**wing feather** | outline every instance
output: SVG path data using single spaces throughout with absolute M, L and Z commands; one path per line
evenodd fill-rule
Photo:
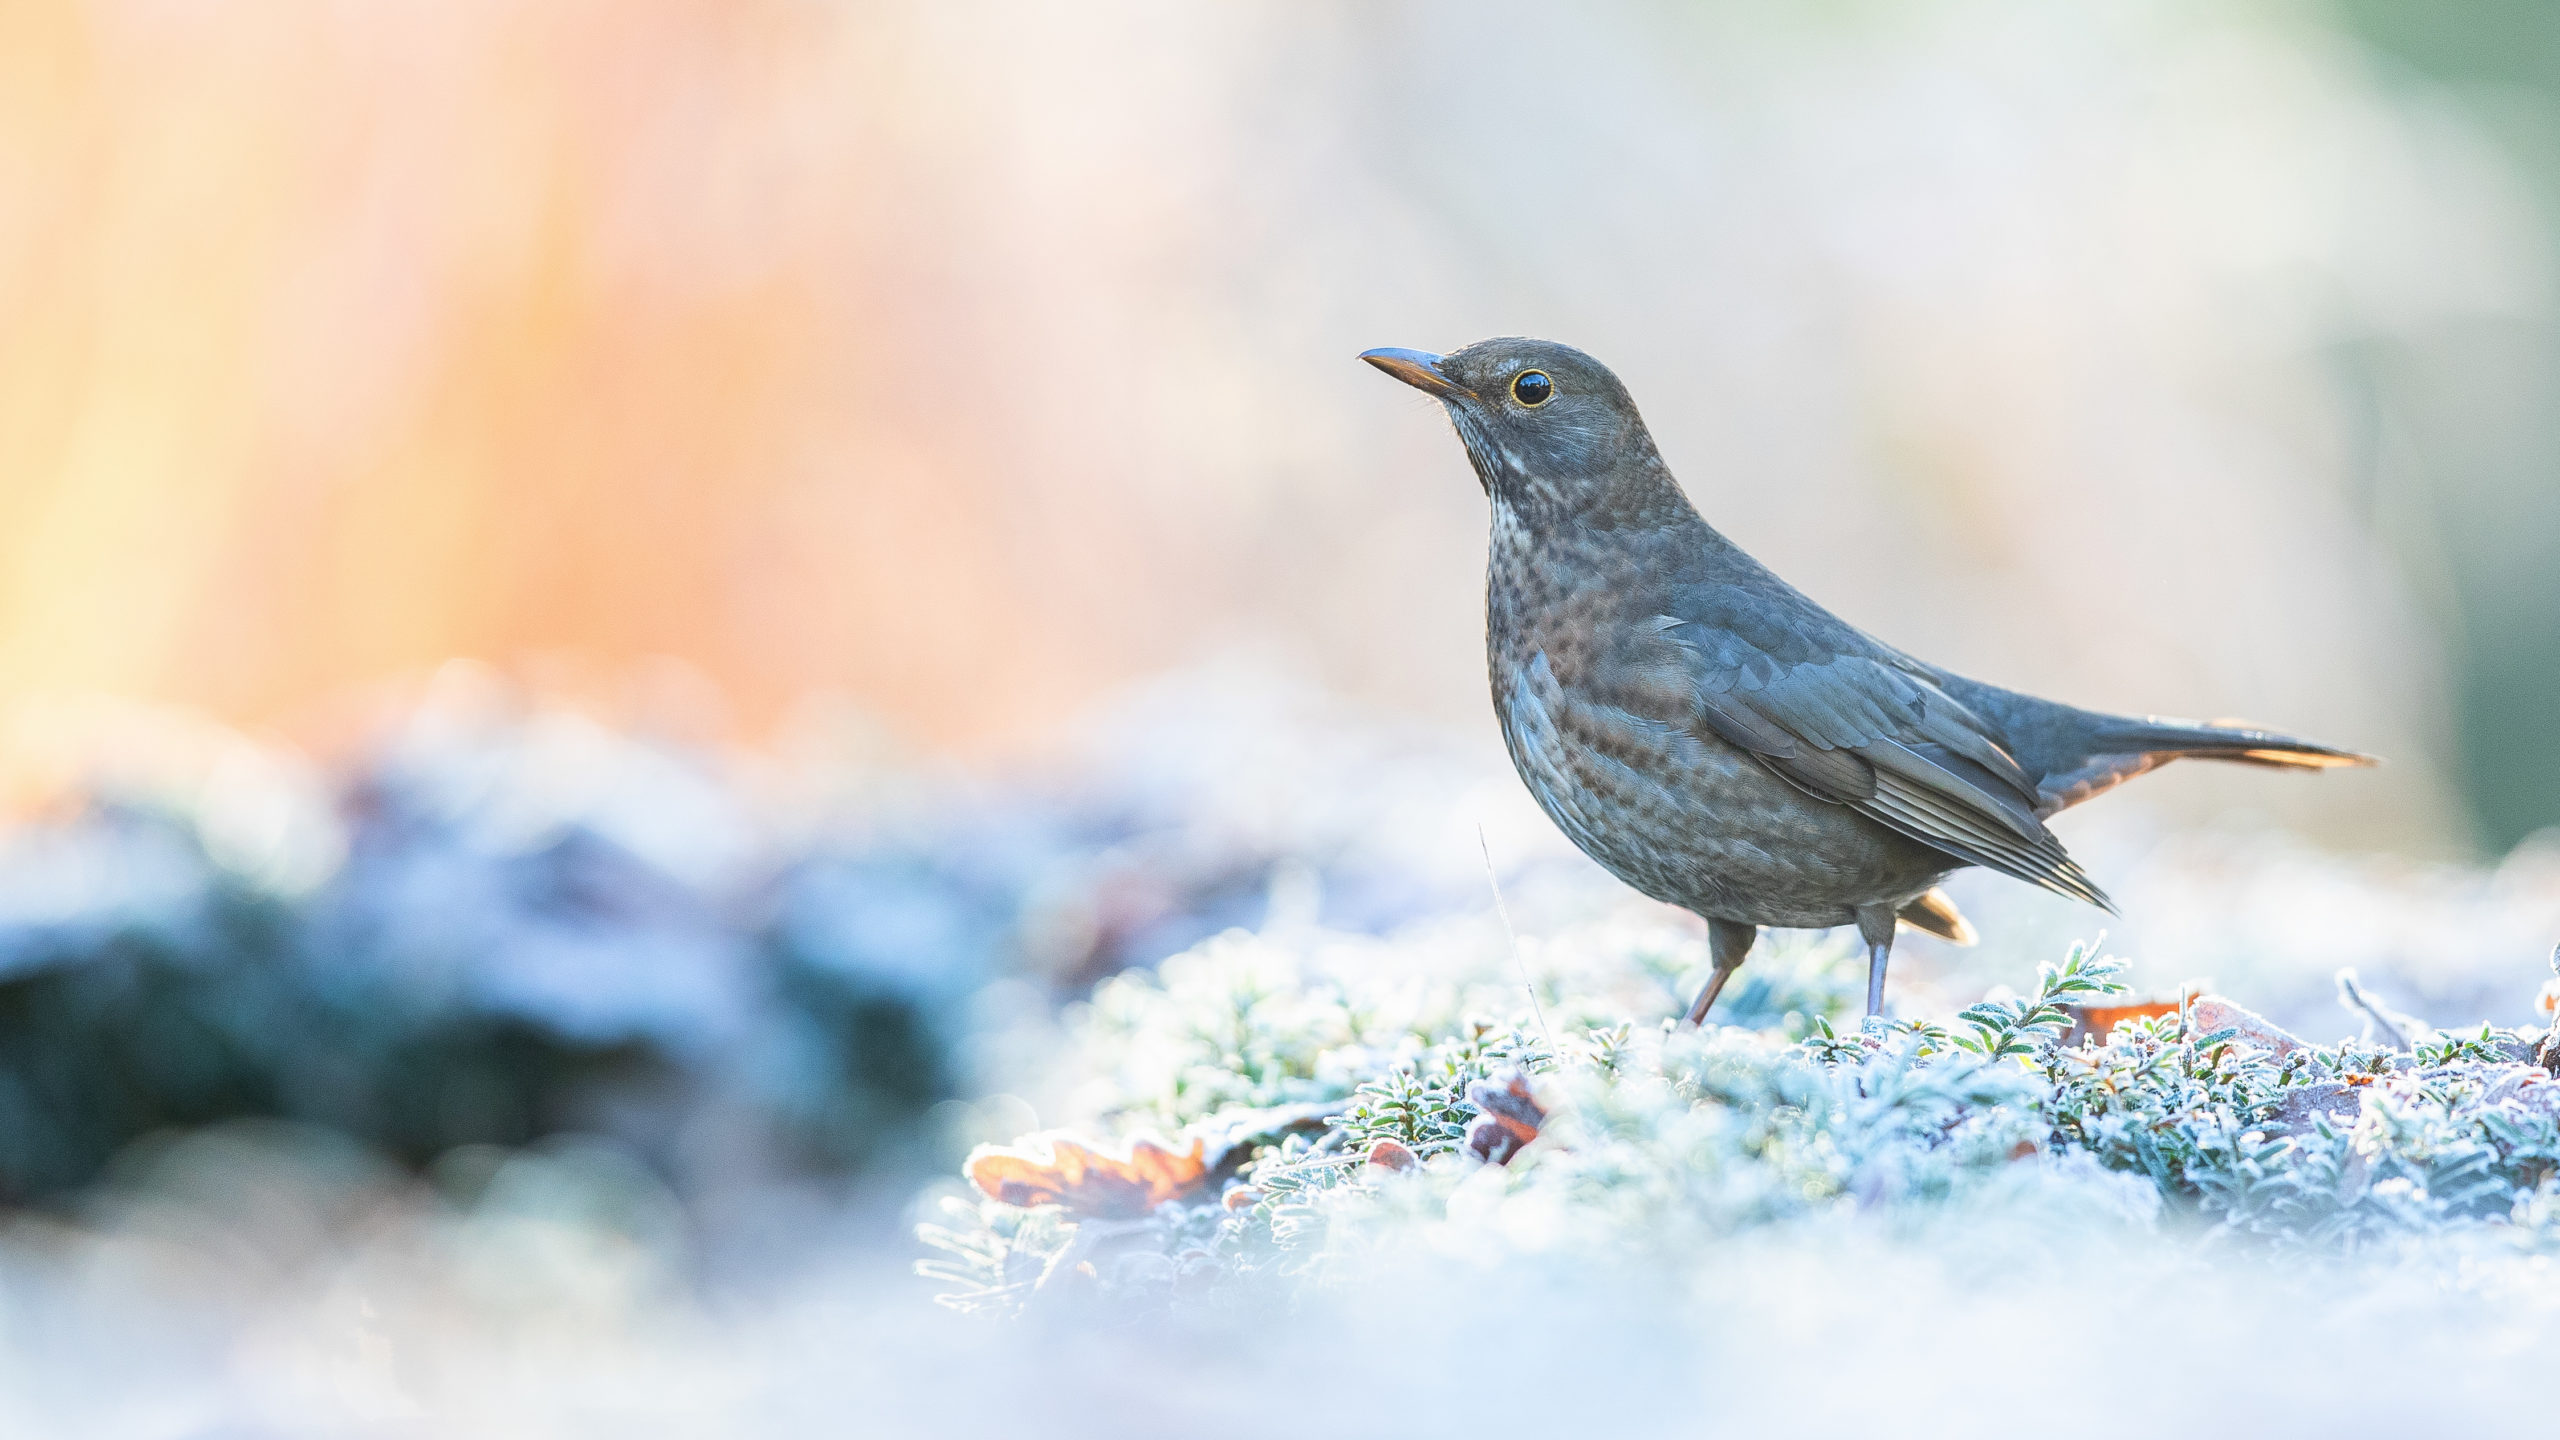
M 1695 706 L 1692 719 L 1809 793 L 1857 809 L 1898 832 L 1960 859 L 2112 911 L 2113 905 L 2037 815 L 2038 790 L 1990 725 L 1910 663 L 1889 651 L 1842 653 L 1793 634 L 1779 636 L 1787 659 L 1734 630 L 1664 615 L 1646 629 L 1646 640 L 1677 647 Z

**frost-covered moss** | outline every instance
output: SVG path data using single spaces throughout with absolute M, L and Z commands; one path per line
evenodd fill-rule
M 951 1223 L 927 1230 L 952 1304 L 1003 1310 L 1078 1289 L 1145 1304 L 1317 1284 L 1414 1245 L 1489 1258 L 1522 1251 L 1581 1252 L 1676 1268 L 1741 1231 L 1867 1215 L 1885 1224 L 1982 1205 L 2025 1205 L 2166 1231 L 2187 1241 L 2332 1252 L 2487 1231 L 2536 1248 L 2553 1239 L 2560 1164 L 2560 1086 L 2522 1060 L 2526 1036 L 2492 1030 L 2429 1036 L 2411 1050 L 2306 1045 L 2233 1026 L 2205 1032 L 2194 1009 L 2120 1024 L 2104 1043 L 2063 1044 L 2077 1005 L 2117 992 L 2122 962 L 2077 949 L 2022 997 L 1981 1002 L 1948 1019 L 1846 1027 L 1854 967 L 1840 947 L 1781 943 L 1729 1023 L 1691 1032 L 1660 1020 L 1695 978 L 1657 939 L 1608 930 L 1544 946 L 1504 967 L 1445 937 L 1401 942 L 1233 934 L 1102 988 L 1075 1028 L 1097 1127 L 1238 1134 L 1287 1105 L 1294 1125 L 1245 1140 L 1241 1160 L 1143 1219 L 1104 1222 L 970 1198 L 946 1201 Z M 1546 1113 L 1535 1140 L 1504 1165 L 1466 1143 L 1488 1085 L 1512 1076 Z

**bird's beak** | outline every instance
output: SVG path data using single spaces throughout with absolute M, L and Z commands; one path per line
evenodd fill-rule
M 1379 348 L 1362 352 L 1361 358 L 1390 376 L 1436 397 L 1447 397 L 1465 392 L 1445 375 L 1440 368 L 1441 357 L 1431 353 L 1399 348 Z

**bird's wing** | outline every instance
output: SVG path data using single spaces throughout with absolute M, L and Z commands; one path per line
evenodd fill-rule
M 2112 904 L 2036 815 L 2037 789 L 1988 723 L 1941 688 L 1925 668 L 1857 633 L 1814 607 L 1773 606 L 1692 589 L 1680 596 L 1691 615 L 1659 615 L 1623 659 L 1651 672 L 1643 688 L 1658 694 L 1675 685 L 1694 709 L 1687 720 L 1750 752 L 1779 775 L 1818 798 L 1854 807 L 1892 829 L 1955 857 L 2112 911 Z

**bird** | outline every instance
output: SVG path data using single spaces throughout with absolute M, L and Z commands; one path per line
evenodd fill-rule
M 2097 713 L 1970 679 L 1902 652 L 1844 621 L 1769 570 L 1704 520 L 1670 473 L 1625 385 L 1593 356 L 1552 341 L 1503 336 L 1442 354 L 1399 348 L 1368 349 L 1359 358 L 1443 404 L 1491 506 L 1485 624 L 1492 700 L 1512 765 L 1546 815 L 1585 853 L 1633 889 L 1705 919 L 1712 969 L 1685 1018 L 1699 1026 L 1765 927 L 1856 927 L 1868 954 L 1866 1015 L 1881 1018 L 1892 945 L 1900 924 L 1964 945 L 1976 936 L 1939 883 L 1956 870 L 1976 865 L 2116 914 L 2114 904 L 2045 823 L 2055 814 L 2178 758 L 2206 758 L 2303 771 L 2376 764 L 2375 757 L 2245 726 Z

